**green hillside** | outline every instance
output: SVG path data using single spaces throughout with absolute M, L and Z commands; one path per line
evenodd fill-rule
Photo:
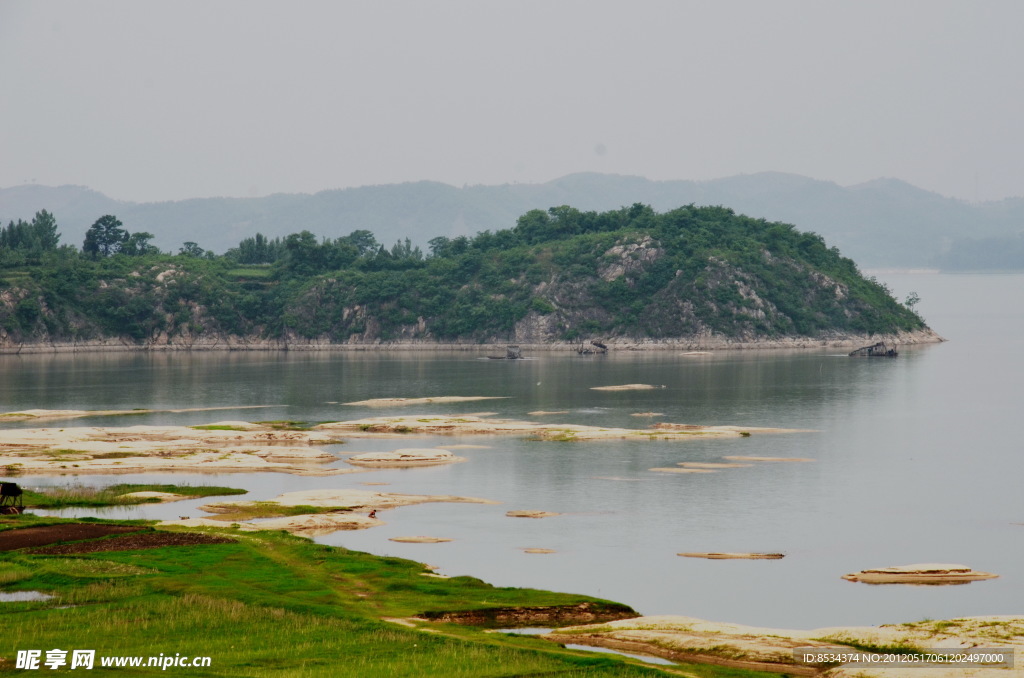
M 926 328 L 921 318 L 891 297 L 884 286 L 861 276 L 855 264 L 816 236 L 785 224 L 743 217 L 726 208 L 687 206 L 659 214 L 646 205 L 637 204 L 608 212 L 583 212 L 567 206 L 525 213 L 512 228 L 465 237 L 432 239 L 426 254 L 406 240 L 386 249 L 367 230 L 324 241 L 305 231 L 281 239 L 247 238 L 220 257 L 191 244 L 174 256 L 156 253 L 144 233 L 129 234 L 116 219 L 103 217 L 90 229 L 84 252 L 40 237 L 53 231 L 52 219 L 9 225 L 0 239 L 0 342 L 6 346 L 23 343 L 120 341 L 141 345 L 182 345 L 268 341 L 338 343 L 415 342 L 466 343 L 551 343 L 592 339 L 642 341 L 705 337 L 744 341 L 910 332 Z

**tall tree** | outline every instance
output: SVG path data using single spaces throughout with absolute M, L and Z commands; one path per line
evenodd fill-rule
M 122 222 L 112 215 L 103 215 L 87 230 L 82 249 L 84 253 L 93 257 L 107 257 L 120 252 L 124 244 L 129 238 L 128 232 L 123 227 Z

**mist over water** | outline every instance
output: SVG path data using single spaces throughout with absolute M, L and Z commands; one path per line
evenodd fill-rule
M 1019 426 L 1024 316 L 1021 275 L 985 276 L 903 275 L 884 277 L 899 299 L 916 290 L 924 317 L 948 343 L 902 349 L 898 359 L 854 359 L 837 350 L 723 352 L 692 357 L 676 352 L 628 353 L 597 357 L 545 353 L 527 361 L 488 361 L 472 353 L 248 353 L 40 355 L 0 357 L 0 410 L 174 408 L 268 405 L 267 409 L 157 414 L 46 423 L 50 426 L 197 424 L 229 419 L 325 421 L 380 415 L 497 412 L 502 417 L 529 418 L 532 410 L 569 410 L 544 421 L 639 428 L 652 421 L 797 428 L 815 431 L 720 440 L 547 442 L 501 437 L 352 440 L 331 450 L 341 454 L 471 442 L 488 448 L 458 450 L 469 462 L 442 467 L 390 470 L 321 478 L 266 474 L 21 477 L 22 485 L 160 481 L 216 484 L 249 488 L 252 500 L 301 489 L 365 487 L 362 482 L 387 482 L 379 491 L 474 496 L 501 501 L 501 505 L 429 504 L 382 512 L 385 527 L 318 538 L 321 542 L 432 563 L 444 574 L 470 574 L 497 585 L 538 587 L 597 595 L 632 605 L 643 614 L 681 614 L 721 621 L 787 627 L 904 622 L 971 615 L 1024 613 L 1024 588 L 1020 584 L 1024 537 Z M 866 568 L 921 562 L 961 563 L 1002 576 L 998 579 L 948 587 L 869 586 L 840 580 L 841 575 Z M 341 404 L 380 396 L 497 395 L 505 399 L 374 411 Z M 648 471 L 688 461 L 719 462 L 731 455 L 813 458 L 813 462 L 761 463 L 704 474 L 668 474 Z M 196 517 L 205 499 L 102 513 L 111 517 Z M 769 551 L 787 554 L 776 561 L 709 561 L 677 557 L 683 551 Z M 421 534 L 453 538 L 445 544 L 397 544 L 387 538 Z M 520 508 L 564 513 L 541 520 L 507 518 L 504 512 Z M 591 387 L 631 383 L 664 386 L 650 391 L 601 392 Z M 524 554 L 526 547 L 554 548 L 554 555 Z

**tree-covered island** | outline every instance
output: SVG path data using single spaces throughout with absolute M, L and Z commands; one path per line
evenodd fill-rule
M 686 206 L 659 214 L 646 205 L 636 204 L 608 212 L 585 212 L 566 206 L 526 212 L 512 228 L 463 237 L 431 239 L 427 254 L 406 239 L 387 249 L 366 229 L 323 241 L 307 231 L 271 240 L 257 233 L 220 256 L 189 242 L 176 254 L 163 253 L 149 243 L 150 233 L 131 233 L 114 215 L 104 215 L 88 230 L 82 248 L 61 243 L 55 220 L 45 211 L 0 229 L 0 349 L 40 346 L 172 348 L 225 348 L 394 343 L 439 344 L 568 344 L 596 339 L 613 344 L 705 346 L 894 337 L 903 342 L 938 340 L 913 309 L 894 300 L 885 285 L 862 275 L 855 264 L 818 236 L 787 224 L 744 217 L 725 207 Z

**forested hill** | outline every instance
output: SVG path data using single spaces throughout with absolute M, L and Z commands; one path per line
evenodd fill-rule
M 861 276 L 855 264 L 817 236 L 784 224 L 743 217 L 726 208 L 688 206 L 659 214 L 646 205 L 598 213 L 563 207 L 527 212 L 511 228 L 469 237 L 434 237 L 426 255 L 407 241 L 383 248 L 367 230 L 324 241 L 305 231 L 282 239 L 248 238 L 222 256 L 210 255 L 191 243 L 176 255 L 160 254 L 143 233 L 130 234 L 114 216 L 102 217 L 88 231 L 83 249 L 60 245 L 53 217 L 42 211 L 33 221 L 9 225 L 0 232 L 0 344 L 8 351 L 26 344 L 124 345 L 141 347 L 260 346 L 390 342 L 461 343 L 653 342 L 760 341 L 927 332 L 910 299 L 905 305 L 894 300 L 883 285 Z

